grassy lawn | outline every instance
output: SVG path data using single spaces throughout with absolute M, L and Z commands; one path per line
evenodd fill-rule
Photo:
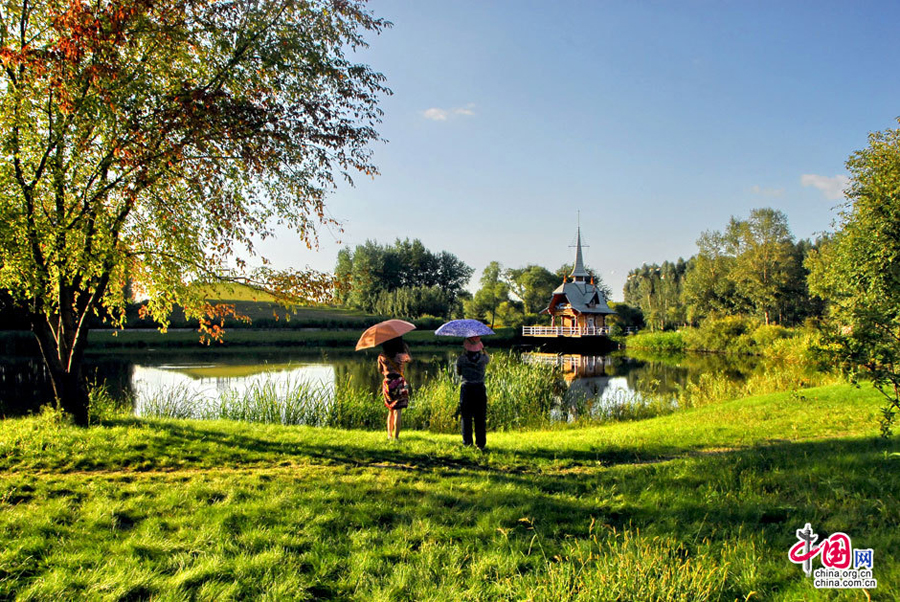
M 860 590 L 819 590 L 787 556 L 797 530 L 809 521 L 822 540 L 837 530 L 849 534 L 855 548 L 873 548 L 878 587 L 867 593 L 874 600 L 900 599 L 900 478 L 900 442 L 878 440 L 876 418 L 881 401 L 875 391 L 842 385 L 726 402 L 653 419 L 589 428 L 489 434 L 487 454 L 462 449 L 454 436 L 406 431 L 400 444 L 390 444 L 382 433 L 208 422 L 121 420 L 84 430 L 65 426 L 46 416 L 4 421 L 0 436 L 0 599 L 173 600 L 284 599 L 407 600 L 866 600 Z

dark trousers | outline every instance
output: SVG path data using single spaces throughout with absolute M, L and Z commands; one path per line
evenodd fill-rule
M 484 383 L 464 383 L 460 390 L 460 401 L 459 405 L 463 445 L 471 445 L 473 441 L 473 430 L 476 447 L 484 448 L 486 441 L 486 406 L 487 402 L 486 389 Z

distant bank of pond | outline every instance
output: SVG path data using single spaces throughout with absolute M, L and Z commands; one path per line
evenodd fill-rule
M 337 382 L 351 381 L 356 386 L 378 391 L 381 383 L 375 362 L 377 351 L 353 352 L 345 348 L 312 350 L 306 349 L 231 351 L 225 354 L 210 347 L 196 350 L 159 350 L 93 354 L 87 356 L 85 374 L 92 383 L 103 383 L 114 397 L 125 400 L 140 414 L 142 401 L 172 390 L 187 391 L 200 403 L 218 398 L 228 391 L 238 395 L 262 382 L 276 387 L 307 380 L 330 388 Z M 555 364 L 559 366 L 569 388 L 608 404 L 634 399 L 635 395 L 674 395 L 676 391 L 705 372 L 716 372 L 736 380 L 744 380 L 757 366 L 754 358 L 732 358 L 704 354 L 669 357 L 643 356 L 616 352 L 609 355 L 581 355 L 522 353 L 522 361 Z M 14 416 L 32 412 L 53 395 L 49 378 L 40 358 L 19 356 L 0 356 L 0 416 Z M 452 366 L 458 351 L 445 348 L 413 349 L 414 359 L 408 369 L 408 379 L 414 386 L 421 386 L 433 375 Z M 503 349 L 493 353 L 509 353 Z

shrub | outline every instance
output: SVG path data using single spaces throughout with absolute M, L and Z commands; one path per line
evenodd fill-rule
M 627 337 L 627 346 L 630 348 L 642 349 L 650 351 L 665 353 L 677 353 L 682 352 L 685 348 L 685 340 L 681 332 L 649 332 L 647 333 L 641 333 Z
M 782 326 L 773 324 L 767 325 L 761 324 L 752 332 L 751 337 L 755 344 L 762 350 L 780 340 L 794 337 L 796 332 Z
M 727 316 L 719 318 L 708 318 L 697 328 L 684 330 L 685 348 L 690 350 L 707 351 L 726 353 L 751 354 L 756 353 L 757 347 L 751 334 L 755 329 L 756 322 L 740 316 Z

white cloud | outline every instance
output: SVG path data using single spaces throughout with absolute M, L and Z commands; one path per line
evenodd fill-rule
M 762 187 L 758 185 L 755 185 L 750 189 L 753 194 L 769 197 L 780 197 L 784 195 L 785 189 L 783 188 L 772 188 Z
M 446 121 L 448 117 L 448 114 L 446 110 L 438 108 L 431 108 L 424 111 L 423 115 L 427 119 L 438 121 Z
M 805 174 L 801 176 L 801 184 L 805 187 L 811 186 L 821 190 L 827 199 L 832 200 L 836 200 L 841 199 L 844 195 L 844 191 L 848 186 L 850 181 L 848 176 L 842 175 L 838 175 L 831 177 L 812 174 Z
M 453 116 L 471 116 L 475 115 L 474 108 L 474 104 L 470 103 L 464 107 L 460 107 L 451 109 L 444 109 L 436 107 L 430 108 L 423 112 L 423 116 L 427 119 L 437 121 L 446 121 Z

